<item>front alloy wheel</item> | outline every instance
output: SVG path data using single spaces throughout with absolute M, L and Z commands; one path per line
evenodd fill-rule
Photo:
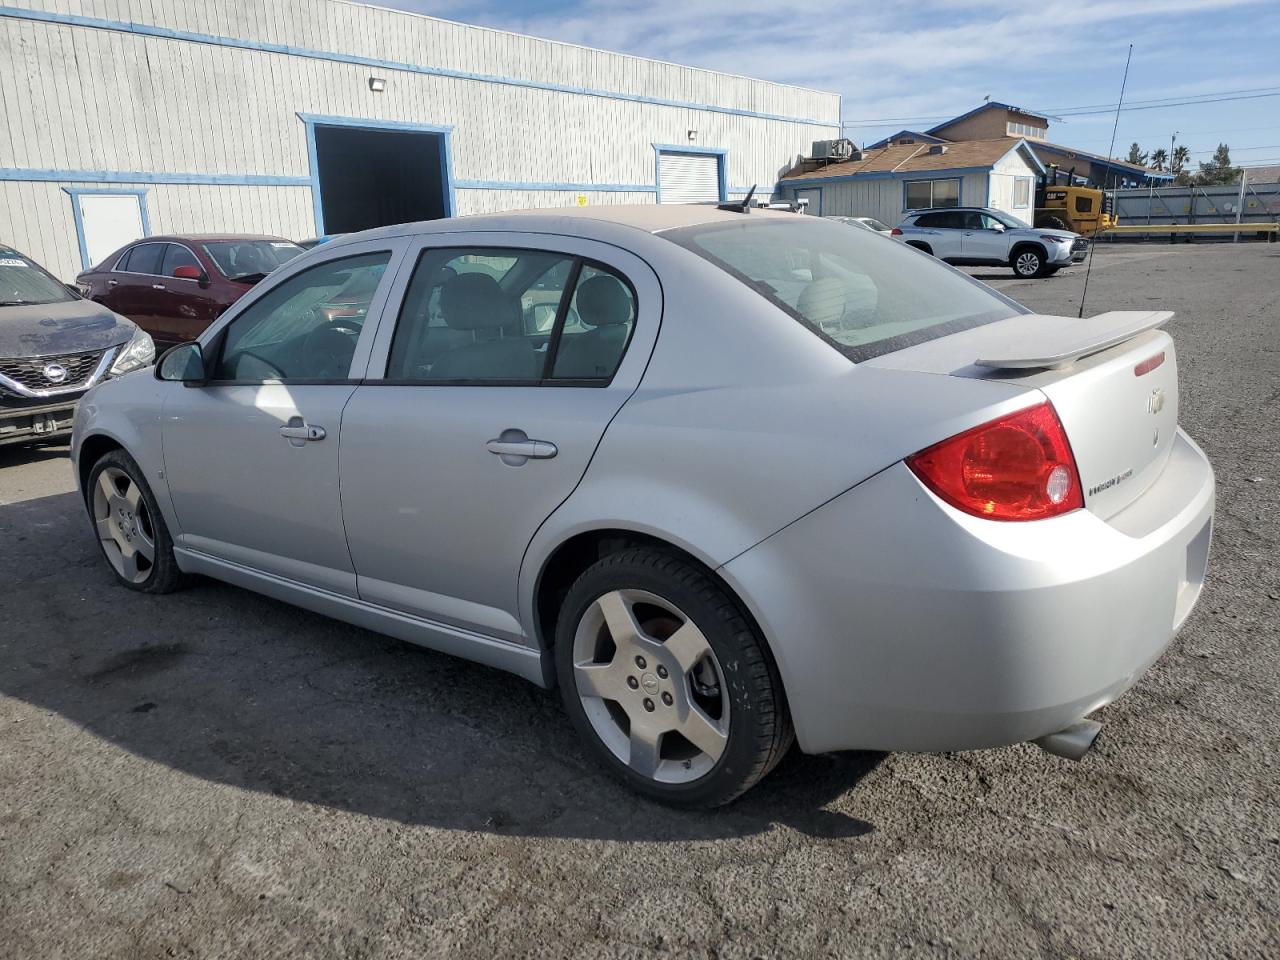
M 1043 269 L 1043 259 L 1037 252 L 1030 250 L 1022 250 L 1016 256 L 1014 262 L 1014 270 L 1016 275 L 1022 278 L 1035 278 L 1041 276 Z
M 99 472 L 93 491 L 93 519 L 104 553 L 116 573 L 130 584 L 141 584 L 147 580 L 154 566 L 156 550 L 154 525 L 146 503 L 142 497 L 140 488 L 127 473 L 115 466 L 108 466 Z
M 572 586 L 559 613 L 554 654 L 563 703 L 574 725 L 606 767 L 632 787 L 663 802 L 691 806 L 715 806 L 731 801 L 768 773 L 790 747 L 794 736 L 778 673 L 765 644 L 726 589 L 693 561 L 656 548 L 638 547 L 608 555 L 587 569 Z

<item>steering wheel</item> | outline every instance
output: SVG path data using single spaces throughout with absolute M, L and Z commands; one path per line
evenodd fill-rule
M 356 318 L 336 318 L 315 328 L 307 334 L 302 346 L 302 356 L 304 367 L 308 372 L 320 379 L 343 378 L 347 376 L 357 340 L 361 331 L 361 325 Z

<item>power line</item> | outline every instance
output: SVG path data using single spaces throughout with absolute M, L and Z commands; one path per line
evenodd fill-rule
M 1133 111 L 1264 98 L 1280 96 L 1280 87 L 1264 87 L 1241 90 L 1191 95 L 1177 98 L 1165 98 L 1142 101 L 1133 101 L 1119 108 L 1123 111 Z M 1028 112 L 1056 117 L 1110 114 L 1116 110 L 1116 105 L 1093 104 L 1042 111 L 1031 111 L 1028 107 Z M 870 119 L 851 121 L 842 121 L 843 126 L 859 127 L 901 123 L 928 122 L 954 118 L 946 116 L 924 116 Z

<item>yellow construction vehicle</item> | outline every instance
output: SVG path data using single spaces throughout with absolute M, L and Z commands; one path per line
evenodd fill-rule
M 1097 188 L 1071 185 L 1074 176 L 1068 171 L 1065 184 L 1058 184 L 1058 168 L 1050 164 L 1047 175 L 1041 177 L 1036 190 L 1034 227 L 1064 229 L 1089 237 L 1116 226 L 1119 218 L 1114 213 L 1112 196 Z

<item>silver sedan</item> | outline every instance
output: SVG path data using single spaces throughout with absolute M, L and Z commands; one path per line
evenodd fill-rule
M 786 212 L 657 205 L 514 213 L 398 226 L 334 239 L 277 270 L 194 342 L 171 349 L 155 368 L 98 385 L 78 407 L 72 455 L 92 527 L 118 580 L 131 589 L 164 594 L 202 574 L 558 688 L 571 721 L 603 765 L 641 792 L 671 803 L 708 806 L 728 802 L 765 776 L 787 750 L 970 750 L 1029 740 L 1078 758 L 1098 730 L 1087 716 L 1134 685 L 1189 615 L 1204 582 L 1214 504 L 1214 474 L 1198 446 L 1179 429 L 1176 360 L 1164 313 L 1108 313 L 1084 320 L 1038 316 L 939 262 L 860 230 Z

